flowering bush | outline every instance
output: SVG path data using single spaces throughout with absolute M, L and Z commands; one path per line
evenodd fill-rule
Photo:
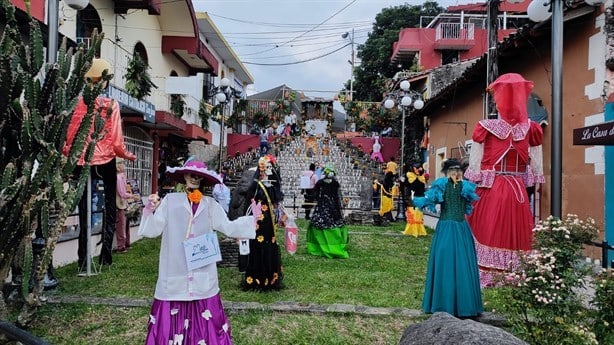
M 594 331 L 600 344 L 614 344 L 614 331 L 611 330 L 614 326 L 614 269 L 610 269 L 608 270 L 603 270 L 595 276 L 594 281 L 595 296 L 592 301 L 592 303 L 595 308 L 593 317 L 594 323 Z
M 584 278 L 592 273 L 591 268 L 581 262 L 583 243 L 593 240 L 598 232 L 593 219 L 581 220 L 575 215 L 569 215 L 563 220 L 551 216 L 537 225 L 533 231 L 534 237 L 533 250 L 522 255 L 519 270 L 504 277 L 507 288 L 502 289 L 504 304 L 503 308 L 516 335 L 533 345 L 546 344 L 568 345 L 585 344 L 597 344 L 596 334 L 592 332 L 591 312 L 584 307 L 581 297 L 575 292 L 584 287 Z

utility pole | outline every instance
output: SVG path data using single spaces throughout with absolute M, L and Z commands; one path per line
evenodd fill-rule
M 351 41 L 351 58 L 350 62 L 351 66 L 350 87 L 350 101 L 353 101 L 353 85 L 354 73 L 355 63 L 354 42 L 354 28 L 352 28 Z
M 486 83 L 488 87 L 498 76 L 498 53 L 497 49 L 498 41 L 498 19 L 500 0 L 489 0 L 488 3 L 487 15 L 488 35 L 487 69 L 487 78 Z M 496 114 L 496 107 L 494 102 L 489 93 L 487 91 L 486 96 L 486 118 L 492 114 Z

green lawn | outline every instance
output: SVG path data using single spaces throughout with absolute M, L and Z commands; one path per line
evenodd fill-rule
M 223 301 L 270 303 L 282 301 L 321 304 L 349 304 L 376 307 L 397 307 L 420 309 L 425 274 L 432 231 L 424 238 L 398 236 L 403 230 L 404 222 L 383 227 L 350 226 L 349 259 L 327 259 L 306 254 L 305 248 L 306 222 L 298 219 L 299 233 L 298 249 L 295 255 L 282 254 L 285 274 L 285 289 L 278 292 L 244 292 L 239 289 L 240 274 L 236 268 L 218 268 Z M 290 313 L 255 311 L 228 311 L 235 345 L 250 344 L 397 344 L 405 328 L 412 323 L 421 320 L 400 315 L 388 316 Z M 47 304 L 42 307 L 37 319 L 29 331 L 55 344 L 138 344 L 144 341 L 149 309 L 143 308 L 76 304 Z M 69 295 L 104 297 L 152 298 L 156 281 L 159 245 L 159 238 L 139 240 L 127 254 L 115 255 L 113 265 L 96 276 L 78 277 L 76 264 L 58 268 L 56 272 L 61 285 L 48 295 L 60 296 Z

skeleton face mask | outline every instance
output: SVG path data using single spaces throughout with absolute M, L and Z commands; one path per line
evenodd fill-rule
M 186 183 L 186 187 L 192 189 L 198 189 L 202 180 L 203 177 L 199 175 L 193 174 L 185 174 L 184 177 Z
M 258 163 L 260 172 L 261 174 L 263 173 L 268 176 L 272 175 L 273 173 L 273 167 L 270 161 L 271 160 L 269 160 L 265 158 L 261 158 Z
M 461 169 L 462 168 L 454 166 L 456 167 L 452 167 L 446 171 L 446 176 L 455 182 L 458 182 L 462 180 L 463 176 L 463 174 Z

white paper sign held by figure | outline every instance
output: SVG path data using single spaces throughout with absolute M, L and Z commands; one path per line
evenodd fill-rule
M 222 260 L 221 253 L 218 241 L 217 235 L 215 232 L 211 232 L 192 238 L 186 239 L 183 243 L 187 266 L 188 271 L 200 268 L 209 264 L 217 262 Z

